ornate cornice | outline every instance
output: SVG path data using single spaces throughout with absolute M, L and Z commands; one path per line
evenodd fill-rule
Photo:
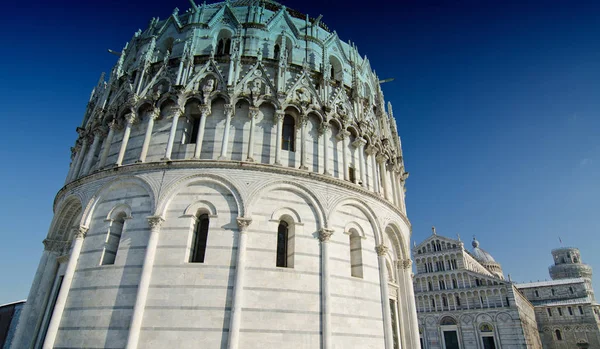
M 347 181 L 323 174 L 311 172 L 294 168 L 275 165 L 271 164 L 253 163 L 241 161 L 223 160 L 208 160 L 186 159 L 184 160 L 166 160 L 154 162 L 125 164 L 117 168 L 106 168 L 78 178 L 70 182 L 60 189 L 55 199 L 55 203 L 64 195 L 70 191 L 85 183 L 105 178 L 126 174 L 132 175 L 148 171 L 161 171 L 165 169 L 226 169 L 256 171 L 266 173 L 274 173 L 311 180 L 334 185 L 339 188 L 353 192 L 359 197 L 365 197 L 378 202 L 397 214 L 410 229 L 411 225 L 409 220 L 401 210 L 391 202 L 387 201 L 377 193 Z
M 62 253 L 68 249 L 69 247 L 69 241 L 63 240 L 57 240 L 45 239 L 44 241 L 43 239 L 44 249 L 51 252 Z

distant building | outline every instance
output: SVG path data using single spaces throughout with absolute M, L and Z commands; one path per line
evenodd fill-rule
M 13 302 L 8 304 L 0 305 L 0 349 L 10 349 L 12 341 L 18 320 L 21 313 L 21 310 L 26 301 L 23 300 L 21 301 Z
M 543 348 L 538 332 L 533 305 L 529 302 L 510 280 L 505 280 L 501 267 L 488 252 L 479 247 L 479 242 L 474 239 L 472 253 L 466 250 L 462 241 L 439 236 L 434 229 L 431 236 L 413 249 L 413 255 L 416 265 L 416 273 L 414 282 L 421 346 L 428 349 L 462 349 Z
M 581 261 L 580 251 L 576 248 L 566 247 L 552 250 L 554 264 L 548 268 L 552 280 L 515 285 L 535 306 L 536 319 L 544 349 L 600 348 L 600 305 L 596 302 L 592 285 L 592 268 Z

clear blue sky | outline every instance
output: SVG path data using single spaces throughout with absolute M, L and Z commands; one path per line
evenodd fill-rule
M 475 234 L 483 247 L 493 254 L 515 281 L 528 281 L 548 278 L 547 268 L 551 263 L 550 250 L 560 246 L 558 241 L 581 248 L 583 260 L 600 271 L 600 205 L 600 136 L 600 3 L 567 1 L 520 4 L 503 1 L 417 1 L 403 2 L 375 0 L 367 2 L 308 0 L 289 0 L 285 5 L 314 16 L 324 14 L 323 21 L 345 40 L 351 39 L 369 59 L 381 78 L 395 77 L 396 81 L 384 85 L 385 98 L 392 102 L 402 138 L 406 166 L 411 175 L 408 181 L 407 204 L 415 241 L 420 242 L 431 233 L 430 227 L 435 224 L 439 234 L 454 236 L 459 232 L 468 245 Z M 1 240 L 0 249 L 0 304 L 26 297 L 42 251 L 42 243 L 51 222 L 53 198 L 65 181 L 70 153 L 89 95 L 101 72 L 108 71 L 116 61 L 105 49 L 120 50 L 138 28 L 145 28 L 152 16 L 167 17 L 176 6 L 183 12 L 190 6 L 186 0 L 162 1 L 48 1 L 31 0 L 3 4 L 0 21 L 3 37 L 0 47 L 0 112 L 3 130 L 0 140 L 0 194 Z M 596 290 L 600 292 L 600 275 L 596 275 Z

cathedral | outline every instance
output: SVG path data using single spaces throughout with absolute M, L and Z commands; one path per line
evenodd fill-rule
M 438 235 L 434 227 L 433 234 L 412 249 L 417 270 L 414 279 L 415 294 L 419 323 L 420 346 L 424 349 L 498 349 L 502 348 L 547 349 L 600 348 L 600 305 L 596 302 L 592 285 L 592 268 L 582 263 L 579 250 L 575 248 L 560 248 L 552 251 L 554 263 L 549 269 L 552 280 L 547 281 L 518 284 L 506 279 L 500 264 L 487 251 L 480 247 L 479 241 L 473 238 L 471 251 L 467 250 L 460 239 L 452 239 Z
M 351 41 L 343 41 L 321 21 L 272 1 L 235 0 L 210 4 L 195 4 L 183 14 L 176 10 L 165 19 L 154 18 L 124 46 L 112 71 L 95 85 L 74 145 L 67 179 L 54 200 L 54 213 L 34 280 L 17 328 L 13 348 L 149 348 L 266 349 L 282 347 L 314 349 L 355 348 L 390 349 L 419 348 L 419 324 L 414 300 L 409 238 L 412 231 L 405 210 L 405 170 L 399 136 L 391 105 L 385 103 L 379 80 L 367 60 Z M 504 283 L 489 288 L 513 298 L 513 289 Z M 480 282 L 500 280 L 495 274 L 487 273 Z M 508 312 L 511 320 L 520 312 L 517 308 Z M 522 340 L 513 329 L 515 341 Z

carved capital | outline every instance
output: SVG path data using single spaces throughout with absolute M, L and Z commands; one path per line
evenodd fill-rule
M 85 129 L 81 127 L 77 127 L 76 130 L 76 131 L 79 135 L 79 137 L 85 137 L 86 131 Z
M 110 130 L 114 131 L 118 129 L 118 124 L 115 119 L 111 120 L 108 124 L 109 130 Z
M 257 119 L 258 117 L 259 112 L 259 108 L 257 107 L 250 107 L 249 110 L 249 118 L 252 118 Z
M 402 260 L 397 260 L 398 268 L 406 269 L 410 269 L 412 266 L 412 260 L 410 259 L 406 259 Z
M 67 250 L 68 246 L 68 241 L 58 240 L 45 239 L 44 241 L 43 239 L 44 249 L 51 252 L 62 253 Z
M 210 115 L 211 113 L 211 107 L 208 105 L 199 105 L 199 110 L 202 116 L 202 117 L 206 117 Z
M 160 216 L 149 216 L 151 217 L 147 217 L 150 228 L 151 231 L 155 232 L 159 231 L 161 226 L 164 221 L 164 219 Z
M 229 118 L 233 115 L 234 110 L 234 106 L 231 104 L 225 104 L 224 107 L 224 111 L 226 116 Z
M 384 256 L 389 250 L 389 248 L 383 244 L 382 244 L 375 246 L 375 249 L 378 256 Z
M 73 229 L 74 238 L 77 239 L 81 239 L 85 238 L 86 234 L 87 234 L 88 228 L 83 226 L 79 226 L 79 227 Z
M 366 144 L 367 143 L 365 139 L 363 138 L 358 138 L 352 143 L 354 147 L 359 148 L 363 148 Z
M 98 126 L 93 129 L 93 132 L 96 137 L 105 137 L 107 134 L 107 127 L 105 126 Z
M 239 217 L 237 218 L 237 222 L 240 233 L 246 233 L 250 224 L 252 223 L 252 219 L 251 218 Z
M 346 130 L 342 130 L 336 135 L 336 139 L 342 141 L 346 139 L 350 136 L 350 132 Z
M 153 108 L 149 113 L 148 117 L 154 120 L 158 119 L 160 116 L 160 109 L 158 108 Z
M 278 110 L 275 112 L 274 119 L 276 123 L 282 122 L 285 116 L 285 112 L 281 110 Z
M 137 120 L 137 116 L 136 113 L 132 112 L 129 113 L 124 116 L 124 117 L 127 123 L 127 124 L 131 125 Z
M 377 162 L 381 164 L 382 163 L 384 163 L 384 165 L 387 161 L 387 156 L 381 153 L 379 153 L 376 157 Z
M 368 155 L 373 155 L 377 153 L 377 150 L 375 146 L 371 145 L 370 145 L 368 146 L 367 146 L 365 150 Z
M 319 134 L 323 135 L 331 129 L 330 124 L 326 122 L 322 122 L 318 130 Z
M 334 231 L 331 229 L 325 228 L 321 228 L 319 231 L 319 238 L 320 242 L 328 242 L 333 234 Z

